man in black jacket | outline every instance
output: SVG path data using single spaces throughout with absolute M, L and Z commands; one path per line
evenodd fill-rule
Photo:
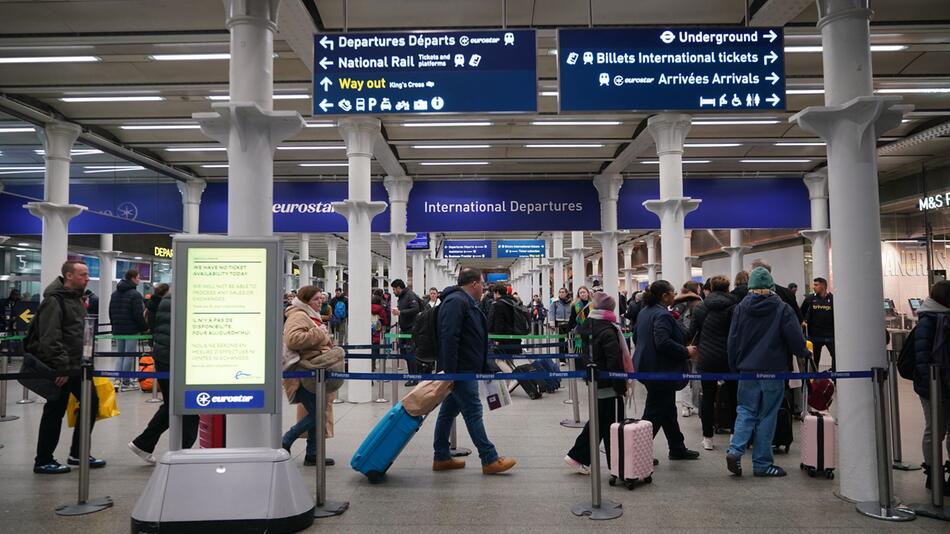
M 140 335 L 146 333 L 148 326 L 145 317 L 144 296 L 136 289 L 140 281 L 138 270 L 129 269 L 117 286 L 110 299 L 109 312 L 113 335 Z M 137 358 L 127 357 L 122 357 L 119 362 L 118 371 L 136 372 Z M 136 352 L 138 348 L 138 340 L 119 340 L 117 344 L 117 350 L 121 352 Z M 126 377 L 118 382 L 122 390 L 128 390 L 137 389 L 135 381 Z
M 44 300 L 35 317 L 36 339 L 31 339 L 28 335 L 26 350 L 54 371 L 77 371 L 81 367 L 84 343 L 84 326 L 86 311 L 82 301 L 82 296 L 89 279 L 89 272 L 86 264 L 79 261 L 66 261 L 61 268 L 62 275 L 52 282 L 43 292 Z M 70 468 L 59 464 L 53 457 L 60 435 L 62 423 L 70 394 L 79 399 L 80 403 L 85 402 L 81 394 L 81 376 L 57 377 L 54 382 L 61 388 L 59 398 L 52 400 L 48 399 L 44 406 L 39 428 L 34 473 L 41 474 L 61 474 L 70 472 Z M 70 465 L 80 465 L 79 451 L 80 425 L 76 424 L 74 431 L 68 461 Z M 92 414 L 98 413 L 98 398 L 95 388 L 91 388 L 90 409 Z M 106 466 L 106 461 L 89 456 L 87 460 L 91 468 L 100 468 Z
M 153 452 L 161 435 L 167 430 L 169 425 L 168 404 L 172 400 L 168 397 L 169 387 L 169 379 L 158 379 L 158 384 L 163 398 L 163 402 L 149 422 L 146 429 L 128 445 L 133 452 L 149 464 L 156 464 Z M 153 338 L 155 367 L 156 371 L 161 373 L 170 371 L 170 356 L 171 352 L 170 339 L 172 304 L 172 297 L 170 292 L 163 297 L 156 297 L 160 299 L 154 321 Z M 182 448 L 187 449 L 192 447 L 197 438 L 198 433 L 199 419 L 198 415 L 184 415 L 182 421 Z
M 463 268 L 459 274 L 458 285 L 447 288 L 442 292 L 442 303 L 437 309 L 437 317 L 439 345 L 438 356 L 438 369 L 447 373 L 489 373 L 488 360 L 487 320 L 477 305 L 476 299 L 481 295 L 483 284 L 480 271 L 472 268 Z M 473 443 L 478 448 L 483 474 L 497 474 L 511 469 L 517 462 L 511 458 L 500 457 L 484 429 L 478 383 L 473 381 L 459 381 L 454 383 L 453 391 L 442 403 L 435 427 L 433 471 L 441 471 L 465 468 L 465 461 L 451 457 L 449 437 L 454 420 L 461 412 Z
M 403 280 L 396 279 L 391 282 L 392 291 L 397 297 L 397 306 L 392 311 L 393 316 L 397 318 L 400 332 L 404 334 L 411 334 L 414 323 L 417 316 L 422 310 L 421 301 L 411 288 L 408 288 Z M 418 360 L 410 359 L 407 362 L 407 368 L 410 374 L 417 374 L 421 372 Z M 409 343 L 400 343 L 401 350 L 406 351 L 411 351 Z M 405 386 L 410 387 L 417 385 L 418 381 L 410 380 L 405 383 Z
M 502 335 L 518 335 L 524 333 L 515 331 L 515 314 L 520 312 L 518 303 L 512 295 L 508 295 L 506 286 L 501 283 L 496 283 L 491 288 L 494 300 L 493 308 L 488 328 L 489 334 Z M 522 354 L 521 340 L 500 340 L 498 344 L 497 352 L 512 355 Z

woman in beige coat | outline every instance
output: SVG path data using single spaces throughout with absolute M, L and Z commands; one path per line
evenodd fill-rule
M 284 353 L 283 358 L 283 370 L 288 371 L 307 371 L 322 368 L 343 371 L 343 350 L 332 347 L 332 341 L 327 329 L 323 324 L 319 312 L 323 301 L 316 286 L 306 286 L 299 289 L 296 296 L 285 311 L 285 320 L 283 332 Z M 300 404 L 306 408 L 306 416 L 301 419 L 285 433 L 282 439 L 282 447 L 289 452 L 294 441 L 306 433 L 307 437 L 306 451 L 304 465 L 313 466 L 316 462 L 315 412 L 317 405 L 314 379 L 289 378 L 282 381 L 285 393 L 290 403 Z M 332 435 L 332 400 L 335 395 L 327 395 L 325 409 L 327 413 L 327 433 Z M 327 458 L 327 465 L 334 465 L 332 458 Z

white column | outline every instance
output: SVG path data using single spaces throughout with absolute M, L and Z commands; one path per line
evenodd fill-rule
M 309 234 L 302 233 L 299 237 L 299 257 L 297 262 L 300 273 L 298 278 L 299 282 L 298 287 L 306 286 L 311 284 L 313 276 L 313 266 L 316 261 L 311 258 L 310 251 L 310 238 Z
M 385 287 L 386 278 L 385 275 L 385 260 L 382 258 L 378 258 L 377 261 L 377 272 L 376 270 L 377 286 L 380 287 Z
M 67 258 L 69 221 L 87 208 L 69 203 L 69 190 L 71 149 L 81 132 L 81 127 L 73 123 L 53 122 L 36 131 L 44 145 L 45 170 L 44 181 L 44 200 L 40 202 L 30 202 L 24 205 L 32 214 L 42 220 L 41 263 L 40 293 L 61 274 L 61 267 Z
M 867 335 L 870 325 L 882 325 L 884 320 L 882 266 L 880 251 L 879 203 L 876 140 L 880 134 L 898 126 L 907 107 L 898 105 L 900 97 L 872 97 L 872 69 L 869 40 L 869 20 L 872 14 L 865 0 L 818 0 L 819 28 L 822 33 L 825 105 L 807 108 L 790 119 L 806 131 L 819 135 L 827 142 L 831 238 L 836 247 L 834 268 L 845 275 L 835 278 L 836 305 L 849 312 L 835 315 L 836 360 L 838 371 L 861 370 L 884 366 L 886 362 L 883 336 Z M 839 469 L 840 493 L 844 498 L 860 501 L 877 501 L 878 481 L 875 448 L 874 419 L 871 384 L 864 380 L 843 380 L 838 383 L 839 441 Z
M 563 238 L 564 236 L 563 232 L 553 232 L 552 237 L 553 252 L 549 260 L 553 268 L 553 285 L 552 298 L 557 298 L 559 288 L 566 287 L 565 280 L 565 268 L 568 261 L 564 256 Z
M 572 266 L 571 294 L 576 296 L 577 291 L 581 286 L 586 285 L 586 266 L 584 254 L 591 249 L 584 247 L 584 232 L 574 231 L 571 234 L 571 247 L 563 251 L 570 254 L 571 258 Z
M 683 144 L 691 125 L 691 116 L 684 114 L 664 113 L 651 117 L 648 121 L 648 130 L 655 141 L 659 160 L 660 199 L 644 201 L 643 205 L 659 217 L 661 229 L 662 264 L 663 278 L 678 288 L 689 278 L 684 271 L 684 260 L 683 241 L 685 216 L 698 207 L 700 201 L 683 196 L 682 168 Z
M 100 266 L 98 291 L 100 304 L 99 309 L 98 321 L 100 325 L 111 324 L 109 310 L 109 303 L 113 287 L 113 283 L 116 277 L 116 259 L 120 252 L 113 250 L 113 234 L 101 234 L 100 239 L 100 248 L 98 255 Z M 111 351 L 111 339 L 97 340 L 97 348 L 101 351 Z M 119 370 L 118 358 L 109 358 L 110 362 L 101 368 Z
M 332 294 L 337 286 L 342 286 L 342 269 L 338 263 L 338 247 L 340 239 L 330 234 L 327 238 L 328 255 L 327 253 L 327 265 L 324 267 L 326 280 L 324 290 Z
M 730 229 L 730 246 L 721 249 L 729 255 L 730 259 L 730 277 L 733 281 L 737 274 L 743 270 L 744 253 L 752 249 L 750 247 L 742 245 L 742 229 Z
M 192 116 L 198 120 L 205 135 L 224 144 L 228 152 L 228 235 L 244 237 L 272 236 L 273 232 L 273 153 L 279 143 L 304 127 L 304 121 L 296 111 L 273 111 L 273 40 L 277 29 L 276 16 L 279 0 L 267 0 L 252 2 L 240 0 L 225 0 L 226 25 L 230 32 L 229 101 L 212 104 L 213 112 L 196 113 Z M 276 447 L 279 438 L 280 416 L 279 412 L 273 417 L 266 415 L 240 415 L 228 417 L 228 445 L 232 447 Z
M 650 234 L 643 237 L 646 246 L 647 254 L 647 262 L 645 265 L 647 269 L 647 280 L 650 285 L 657 280 L 657 269 L 661 266 L 656 260 L 656 237 L 654 234 Z
M 686 278 L 684 279 L 684 283 L 692 279 L 692 269 L 693 263 L 698 257 L 692 255 L 691 248 L 691 241 L 692 231 L 687 229 L 684 233 L 684 265 Z
M 425 288 L 425 265 L 428 252 L 424 250 L 415 250 L 410 252 L 410 256 L 412 257 L 412 288 Z
M 390 255 L 391 259 L 390 272 L 390 280 L 399 279 L 408 282 L 407 260 L 406 245 L 416 236 L 406 232 L 407 218 L 406 208 L 413 181 L 408 177 L 385 176 L 384 185 L 388 193 L 390 206 L 390 232 L 380 236 L 390 244 Z
M 359 345 L 371 344 L 370 306 L 371 302 L 369 282 L 371 274 L 371 222 L 374 217 L 385 210 L 386 202 L 370 201 L 370 189 L 371 181 L 370 168 L 375 140 L 380 131 L 380 121 L 372 118 L 351 118 L 339 120 L 339 130 L 346 144 L 349 167 L 348 197 L 345 201 L 333 203 L 334 209 L 348 219 L 349 312 L 347 319 L 347 335 L 349 343 Z M 372 401 L 370 381 L 353 381 L 348 384 L 348 401 L 358 403 Z M 368 372 L 372 369 L 370 360 L 351 360 L 349 369 L 356 372 Z
M 615 300 L 615 312 L 617 311 L 616 304 L 619 304 L 619 294 L 618 239 L 624 232 L 617 231 L 617 203 L 620 190 L 623 184 L 623 179 L 621 175 L 597 175 L 593 181 L 599 195 L 601 219 L 601 231 L 593 233 L 594 237 L 600 241 L 603 252 L 603 271 L 601 279 L 604 291 Z
M 285 293 L 294 290 L 293 259 L 293 254 L 289 252 L 285 252 L 285 265 L 284 269 L 285 285 Z
M 829 245 L 828 241 L 830 233 L 829 225 L 828 198 L 828 170 L 825 168 L 813 173 L 806 174 L 803 179 L 809 192 L 811 210 L 811 229 L 800 232 L 802 236 L 812 241 L 812 271 L 813 277 L 820 277 L 830 280 Z
M 634 289 L 633 286 L 633 274 L 637 270 L 633 268 L 633 256 L 634 246 L 632 243 L 626 245 L 622 248 L 624 257 L 624 267 L 622 271 L 624 275 L 624 287 L 627 292 L 628 298 L 632 298 Z
M 204 180 L 198 179 L 194 179 L 187 182 L 178 182 L 177 185 L 182 198 L 183 210 L 183 233 L 194 234 L 199 233 L 200 208 L 201 197 L 207 185 Z

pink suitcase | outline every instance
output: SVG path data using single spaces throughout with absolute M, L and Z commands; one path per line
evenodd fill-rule
M 801 428 L 801 463 L 800 468 L 805 471 L 812 477 L 819 475 L 829 479 L 834 479 L 836 439 L 836 426 L 834 418 L 830 415 L 819 412 L 810 412 L 805 416 Z
M 610 475 L 609 483 L 612 487 L 617 484 L 618 480 L 631 490 L 635 487 L 635 482 L 651 483 L 653 471 L 653 432 L 652 423 L 644 420 L 625 419 L 621 422 L 610 424 Z

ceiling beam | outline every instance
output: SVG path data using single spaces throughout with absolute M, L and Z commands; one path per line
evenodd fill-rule
M 750 26 L 766 27 L 783 27 L 789 22 L 798 17 L 804 9 L 814 4 L 814 0 L 767 0 L 757 9 L 753 12 L 751 17 Z
M 646 125 L 648 120 L 644 119 L 638 126 L 631 141 L 621 148 L 610 163 L 606 165 L 601 169 L 600 174 L 620 174 L 624 172 L 629 165 L 654 144 L 654 140 L 647 130 Z

